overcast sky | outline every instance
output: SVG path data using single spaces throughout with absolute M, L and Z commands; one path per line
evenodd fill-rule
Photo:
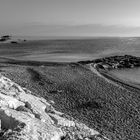
M 8 33 L 12 34 L 23 35 L 37 35 L 56 36 L 60 35 L 62 36 L 66 35 L 71 36 L 81 36 L 116 35 L 140 35 L 140 0 L 0 0 L 0 34 Z

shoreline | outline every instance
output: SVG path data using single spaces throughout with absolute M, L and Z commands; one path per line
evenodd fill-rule
M 139 86 L 134 83 L 130 83 L 132 82 L 125 81 L 119 78 L 112 74 L 107 71 L 99 70 L 97 70 L 102 76 L 118 84 L 118 83 L 123 85 L 128 86 L 135 89 L 140 90 L 140 86 Z
M 126 88 L 127 87 L 128 88 L 133 88 L 131 89 L 140 91 L 140 86 L 134 83 L 133 83 L 126 81 L 123 80 L 117 77 L 110 73 L 106 70 L 102 70 L 98 68 L 96 68 L 92 66 L 91 65 L 90 63 L 89 67 L 90 65 L 90 68 L 89 68 L 92 72 L 96 74 L 100 77 L 104 78 L 106 81 L 111 83 L 112 85 L 114 83 L 118 86 L 120 86 L 126 89 Z M 126 86 L 125 88 L 124 86 L 125 86 Z
M 39 67 L 48 66 L 60 66 L 73 65 L 71 66 L 78 65 L 90 65 L 90 70 L 91 68 L 91 67 L 97 71 L 95 72 L 94 70 L 94 74 L 95 73 L 99 76 L 103 76 L 103 77 L 108 79 L 109 80 L 118 84 L 120 84 L 128 86 L 135 89 L 140 90 L 140 86 L 132 82 L 126 81 L 121 79 L 114 75 L 110 73 L 108 69 L 103 69 L 98 66 L 98 63 L 97 65 L 96 64 L 96 60 L 99 60 L 97 59 L 93 60 L 93 63 L 91 60 L 76 62 L 59 62 L 43 61 L 34 61 L 30 60 L 32 61 L 24 60 L 17 60 L 13 58 L 1 57 L 0 58 L 0 63 L 7 64 L 17 65 L 26 66 L 41 66 Z M 92 66 L 94 63 L 96 66 Z M 131 69 L 133 69 L 132 67 Z M 93 71 L 92 69 L 91 71 Z
M 0 63 L 11 64 L 21 65 L 30 66 L 52 66 L 50 65 L 55 66 L 61 66 L 72 63 L 73 62 L 58 62 L 44 61 L 39 61 L 25 60 L 17 60 L 13 58 L 4 57 L 0 57 Z
M 121 70 L 123 69 L 124 71 L 127 67 L 127 69 L 132 69 L 140 67 L 140 57 L 130 56 L 132 55 L 116 56 L 116 55 L 114 56 L 101 58 L 94 60 L 82 61 L 78 63 L 85 65 L 89 65 L 90 67 L 91 71 L 95 72 L 97 75 L 112 81 L 112 82 L 116 82 L 115 83 L 131 87 L 132 88 L 134 88 L 140 90 L 140 86 L 136 83 L 132 81 L 130 81 L 124 80 L 109 72 L 114 69 Z M 94 70 L 91 69 L 96 69 Z
M 98 63 L 96 66 L 92 66 L 93 63 L 97 64 L 96 63 L 96 60 L 99 60 L 97 59 L 93 60 L 93 62 L 91 60 L 76 62 L 59 62 L 43 61 L 34 61 L 30 60 L 32 61 L 24 60 L 17 60 L 13 58 L 1 57 L 0 58 L 0 63 L 7 64 L 15 65 L 28 66 L 41 66 L 39 67 L 48 66 L 62 66 L 71 65 L 73 66 L 80 65 L 78 66 L 83 65 L 91 65 L 89 66 L 96 70 L 96 73 L 94 70 L 94 74 L 95 73 L 99 76 L 103 76 L 103 78 L 106 78 L 111 81 L 117 83 L 115 84 L 120 84 L 128 86 L 135 89 L 140 90 L 140 86 L 132 82 L 126 81 L 125 81 L 110 73 L 108 69 L 103 69 L 99 67 L 98 68 Z M 131 69 L 133 69 L 132 67 Z M 93 71 L 92 69 L 91 71 Z

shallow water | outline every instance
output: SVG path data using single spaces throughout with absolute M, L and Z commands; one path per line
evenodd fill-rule
M 140 84 L 140 68 L 132 68 L 134 69 L 129 69 L 117 70 L 113 70 L 109 72 L 114 75 L 120 79 L 124 80 L 125 81 L 134 83 L 139 84 Z

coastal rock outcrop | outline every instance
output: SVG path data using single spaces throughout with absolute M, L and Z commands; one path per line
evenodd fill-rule
M 135 56 L 127 55 L 123 55 L 125 56 L 115 56 L 107 57 L 100 59 L 96 59 L 94 62 L 94 64 L 98 65 L 98 67 L 100 67 L 102 69 L 109 69 L 107 70 L 118 69 L 129 68 L 140 67 L 140 58 Z
M 0 42 L 4 42 L 10 39 L 12 37 L 9 35 L 5 35 L 0 37 Z
M 103 58 L 101 58 L 93 60 L 79 61 L 78 63 L 83 65 L 88 64 L 92 64 L 95 68 L 100 69 L 108 70 L 117 69 L 131 68 L 135 68 L 140 67 L 140 57 L 133 56 L 129 55 L 126 55 L 122 56 L 111 56 Z
M 90 128 L 83 124 L 78 122 L 72 118 L 67 116 L 64 114 L 60 112 L 56 111 L 52 105 L 52 102 L 47 101 L 43 98 L 32 95 L 32 92 L 26 89 L 21 87 L 17 84 L 13 82 L 9 79 L 1 75 L 0 76 L 0 139 L 5 140 L 107 140 L 107 138 L 103 137 L 100 133 L 95 130 Z

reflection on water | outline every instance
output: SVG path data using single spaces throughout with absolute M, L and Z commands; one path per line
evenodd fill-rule
M 114 70 L 110 71 L 110 73 L 121 79 L 125 81 L 132 82 L 139 84 L 140 84 L 140 68 L 135 68 L 131 69 L 127 69 L 119 70 Z

